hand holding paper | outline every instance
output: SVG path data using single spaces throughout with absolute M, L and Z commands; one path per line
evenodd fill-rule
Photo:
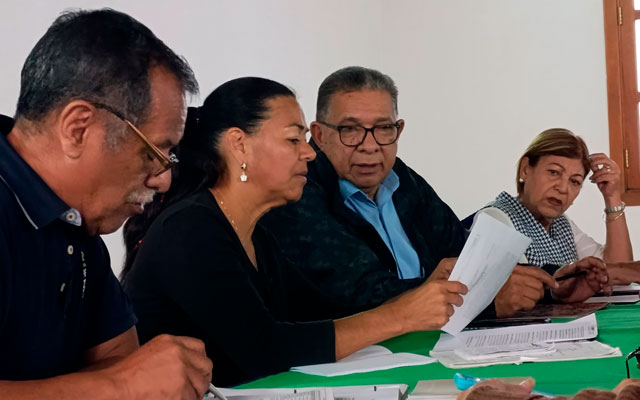
M 467 286 L 469 291 L 464 297 L 464 303 L 459 307 L 455 307 L 455 312 L 442 330 L 454 335 L 458 333 L 485 308 L 489 305 L 508 278 L 520 257 L 531 243 L 530 239 L 486 214 L 480 214 L 448 280 L 461 282 Z
M 385 304 L 386 307 L 394 307 L 390 313 L 395 321 L 403 328 L 403 332 L 407 332 L 440 329 L 449 319 L 454 312 L 454 305 L 460 306 L 463 302 L 462 295 L 468 292 L 466 286 L 458 282 L 444 280 L 426 281 L 416 288 L 406 292 Z

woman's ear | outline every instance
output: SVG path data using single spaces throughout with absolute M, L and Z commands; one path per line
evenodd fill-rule
M 248 155 L 249 149 L 247 145 L 247 135 L 242 129 L 234 127 L 229 129 L 224 133 L 224 137 L 230 152 L 238 164 L 245 162 Z
M 519 179 L 526 181 L 527 177 L 527 176 L 530 172 L 531 167 L 529 164 L 529 158 L 527 157 L 523 157 L 520 162 L 519 169 Z

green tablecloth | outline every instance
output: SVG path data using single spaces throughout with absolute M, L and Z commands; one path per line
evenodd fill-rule
M 611 389 L 626 376 L 624 357 L 561 362 L 527 363 L 519 365 L 501 365 L 459 370 L 466 373 L 481 377 L 497 377 L 532 376 L 538 381 L 535 389 L 556 394 L 572 394 L 586 387 L 605 389 Z M 286 372 L 274 375 L 240 386 L 244 388 L 300 387 L 311 386 L 335 386 L 392 383 L 406 383 L 412 389 L 419 380 L 438 379 L 451 379 L 457 370 L 449 369 L 437 362 L 429 365 L 398 368 L 387 370 L 328 378 L 292 372 Z M 640 304 L 633 305 L 612 305 L 596 313 L 599 331 L 598 340 L 611 346 L 619 347 L 624 356 L 640 345 Z M 425 355 L 432 349 L 439 337 L 439 332 L 428 331 L 411 333 L 380 343 L 394 352 L 410 352 Z M 640 371 L 635 365 L 635 361 L 629 361 L 632 377 L 640 378 Z

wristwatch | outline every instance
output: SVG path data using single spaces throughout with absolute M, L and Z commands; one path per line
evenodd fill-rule
M 626 205 L 624 202 L 621 202 L 621 204 L 608 208 L 605 208 L 604 210 L 605 214 L 610 214 L 622 211 L 625 209 Z

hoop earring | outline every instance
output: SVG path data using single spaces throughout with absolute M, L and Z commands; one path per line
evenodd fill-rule
M 240 180 L 243 182 L 247 182 L 248 178 L 245 172 L 247 167 L 246 163 L 244 162 L 242 162 L 241 167 L 242 173 L 241 171 Z

